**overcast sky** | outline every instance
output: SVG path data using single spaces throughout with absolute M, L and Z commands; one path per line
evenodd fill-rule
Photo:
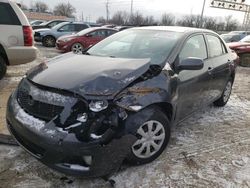
M 203 0 L 134 0 L 134 11 L 139 11 L 145 15 L 153 15 L 157 20 L 165 12 L 174 14 L 178 16 L 192 13 L 193 14 L 200 14 L 202 8 Z M 70 3 L 76 8 L 77 12 L 76 14 L 77 18 L 81 17 L 82 12 L 85 20 L 87 16 L 91 21 L 95 21 L 99 16 L 106 16 L 105 2 L 108 0 L 69 0 Z M 223 17 L 227 15 L 232 15 L 242 23 L 244 17 L 244 13 L 218 9 L 208 7 L 211 1 L 212 0 L 205 0 L 207 1 L 204 14 L 208 16 Z M 125 10 L 130 12 L 130 6 L 131 0 L 110 0 L 110 11 L 111 17 L 114 12 L 120 10 Z M 59 2 L 68 2 L 68 0 L 15 0 L 18 2 L 22 2 L 29 6 L 33 3 L 37 1 L 41 1 L 47 3 L 51 9 Z M 248 0 L 245 2 L 250 4 L 250 0 Z

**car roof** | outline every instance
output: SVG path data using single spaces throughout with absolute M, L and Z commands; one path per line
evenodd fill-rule
M 205 32 L 216 33 L 210 30 L 197 28 L 188 27 L 174 26 L 147 26 L 145 27 L 136 27 L 131 29 L 151 30 L 166 31 L 170 31 L 184 33 L 203 32 Z

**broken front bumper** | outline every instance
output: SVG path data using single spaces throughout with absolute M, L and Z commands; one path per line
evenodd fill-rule
M 16 100 L 15 93 L 9 98 L 7 112 L 7 117 L 6 115 L 8 129 L 22 147 L 32 155 L 46 165 L 54 169 L 69 175 L 73 175 L 89 177 L 100 177 L 109 175 L 117 171 L 129 152 L 132 145 L 136 139 L 133 135 L 124 135 L 119 138 L 115 138 L 104 144 L 98 140 L 90 142 L 85 142 L 79 141 L 74 133 L 70 133 L 57 127 L 51 122 L 46 123 L 29 115 L 21 108 Z M 114 134 L 111 130 L 109 134 Z

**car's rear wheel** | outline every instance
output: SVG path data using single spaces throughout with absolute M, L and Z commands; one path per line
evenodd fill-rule
M 232 89 L 232 85 L 233 85 L 232 79 L 230 79 L 227 83 L 225 88 L 220 98 L 214 102 L 214 105 L 220 107 L 225 106 L 227 103 L 230 97 Z
M 51 36 L 47 36 L 43 38 L 42 42 L 43 46 L 48 47 L 55 47 L 56 41 L 57 40 L 53 37 Z
M 7 69 L 7 64 L 5 60 L 3 60 L 5 59 L 0 56 L 0 80 L 3 78 L 6 73 Z
M 71 50 L 72 52 L 77 54 L 81 54 L 84 48 L 82 44 L 78 43 L 76 43 L 72 45 Z
M 159 108 L 155 107 L 151 107 L 151 109 L 146 109 L 139 113 L 132 118 L 137 119 L 144 119 L 143 122 L 141 120 L 139 127 L 136 122 L 134 126 L 138 127 L 135 133 L 134 133 L 137 139 L 131 148 L 130 154 L 127 158 L 127 162 L 135 165 L 139 165 L 151 162 L 157 158 L 164 150 L 169 142 L 170 136 L 170 126 L 169 121 L 167 117 Z

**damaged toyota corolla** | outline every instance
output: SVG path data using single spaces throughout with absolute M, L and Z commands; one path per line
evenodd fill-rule
M 57 57 L 36 67 L 27 73 L 9 99 L 7 110 L 7 124 L 10 132 L 21 146 L 36 158 L 48 166 L 63 173 L 88 177 L 97 177 L 109 175 L 117 171 L 124 161 L 137 165 L 151 162 L 161 154 L 169 142 L 171 125 L 179 122 L 204 106 L 213 103 L 217 106 L 224 106 L 229 99 L 235 75 L 237 55 L 230 50 L 216 33 L 208 30 L 178 27 L 144 27 L 130 29 L 113 35 L 87 50 L 80 55 L 71 53 Z

